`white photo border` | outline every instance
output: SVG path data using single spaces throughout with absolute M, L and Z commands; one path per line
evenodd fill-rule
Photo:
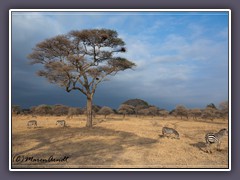
M 232 128 L 231 121 L 231 9 L 10 9 L 9 12 L 9 171 L 231 171 L 231 126 Z M 154 12 L 152 13 L 161 12 L 228 12 L 228 95 L 229 111 L 228 124 L 229 130 L 228 141 L 228 145 L 229 150 L 228 155 L 228 168 L 200 168 L 202 169 L 194 168 L 136 168 L 78 168 L 70 168 L 66 169 L 62 168 L 56 169 L 46 168 L 38 169 L 30 168 L 26 168 L 22 169 L 12 168 L 12 113 L 11 111 L 12 101 L 11 97 L 12 93 L 11 85 L 12 81 L 12 62 L 11 64 L 12 58 L 12 13 L 15 12 L 53 12 L 51 13 L 58 12 L 121 12 L 119 13 L 126 12 Z

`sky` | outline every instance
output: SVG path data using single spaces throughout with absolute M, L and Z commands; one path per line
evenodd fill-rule
M 99 28 L 112 29 L 117 31 L 119 36 L 126 44 L 127 53 L 121 55 L 138 65 L 132 70 L 127 70 L 110 77 L 108 81 L 101 82 L 98 87 L 94 96 L 93 103 L 102 106 L 108 106 L 117 109 L 121 103 L 129 99 L 133 99 L 137 98 L 146 101 L 151 105 L 170 110 L 175 108 L 178 105 L 183 105 L 188 108 L 203 108 L 208 104 L 213 103 L 217 106 L 222 102 L 228 100 L 228 86 L 229 82 L 228 69 L 229 62 L 228 51 L 228 42 L 229 38 L 228 33 L 228 12 L 196 12 L 181 12 L 177 11 L 171 12 L 152 11 L 144 12 L 64 12 L 18 12 L 14 11 L 11 16 L 11 74 L 12 104 L 19 105 L 23 108 L 44 104 L 54 105 L 55 104 L 62 104 L 75 107 L 84 107 L 86 103 L 86 97 L 78 91 L 68 93 L 62 88 L 54 84 L 51 84 L 45 79 L 36 75 L 36 71 L 41 69 L 41 65 L 30 65 L 26 55 L 31 53 L 36 44 L 44 40 L 61 34 L 65 34 L 73 30 L 78 30 Z

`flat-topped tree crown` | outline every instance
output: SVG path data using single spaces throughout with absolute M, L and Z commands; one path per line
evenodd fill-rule
M 42 64 L 44 68 L 37 72 L 38 75 L 46 78 L 51 83 L 53 83 L 65 88 L 67 92 L 74 90 L 78 90 L 87 96 L 88 117 L 87 126 L 92 126 L 92 111 L 90 107 L 92 103 L 92 99 L 98 84 L 104 80 L 109 75 L 116 75 L 119 71 L 123 71 L 127 69 L 132 69 L 135 65 L 134 63 L 125 58 L 116 55 L 119 53 L 126 53 L 125 43 L 118 35 L 116 31 L 108 29 L 86 29 L 88 30 L 72 31 L 64 35 L 59 35 L 45 40 L 37 44 L 32 53 L 27 56 L 29 57 L 31 64 Z

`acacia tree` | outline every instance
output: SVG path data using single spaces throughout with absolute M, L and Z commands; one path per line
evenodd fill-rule
M 67 118 L 73 118 L 74 115 L 78 115 L 82 114 L 82 109 L 80 108 L 73 107 L 69 107 L 68 110 Z
M 92 127 L 92 101 L 98 84 L 104 80 L 110 75 L 115 75 L 120 71 L 133 68 L 135 64 L 127 59 L 114 55 L 121 52 L 122 53 L 126 52 L 125 43 L 118 35 L 116 31 L 108 29 L 87 29 L 89 30 L 72 31 L 67 34 L 54 37 L 43 41 L 37 44 L 32 53 L 27 56 L 31 60 L 31 64 L 43 64 L 43 69 L 38 71 L 37 75 L 44 77 L 51 83 L 56 84 L 64 88 L 67 92 L 71 92 L 72 90 L 76 90 L 84 94 L 87 99 L 87 120 L 86 127 Z
M 51 115 L 52 113 L 52 107 L 48 105 L 42 104 L 43 105 L 39 105 L 33 108 L 32 109 L 33 114 L 38 115 Z
M 121 104 L 119 108 L 118 109 L 118 113 L 123 114 L 123 118 L 125 118 L 126 114 L 133 114 L 134 112 L 134 106 L 126 104 Z
M 163 117 L 163 119 L 169 115 L 169 111 L 168 111 L 164 109 L 161 110 L 160 111 L 159 109 L 158 114 Z
M 69 107 L 66 106 L 61 104 L 57 104 L 53 106 L 52 109 L 52 113 L 57 116 L 61 116 L 69 114 L 68 113 Z
M 158 115 L 158 108 L 155 106 L 151 106 L 147 109 L 149 110 L 149 115 L 153 116 L 151 117 Z
M 101 108 L 98 112 L 98 114 L 101 114 L 105 116 L 105 120 L 107 116 L 108 115 L 115 113 L 114 112 L 112 109 L 112 108 L 105 106 Z
M 201 109 L 197 108 L 192 108 L 194 109 L 189 109 L 189 111 L 190 115 L 194 118 L 192 119 L 196 119 L 201 116 L 202 112 Z
M 213 107 L 208 106 L 203 110 L 202 114 L 202 118 L 208 118 L 212 120 L 212 122 L 215 117 L 216 117 L 217 109 Z
M 177 105 L 175 111 L 177 115 L 181 117 L 182 120 L 182 117 L 186 117 L 188 120 L 188 110 L 185 106 L 181 105 Z
M 139 114 L 139 110 L 140 112 L 141 110 L 146 108 L 148 106 L 142 105 L 137 105 L 134 109 L 136 116 L 136 118 Z
M 145 116 L 149 115 L 150 111 L 149 113 L 149 108 L 144 108 L 146 109 L 142 109 L 138 111 L 139 114 Z

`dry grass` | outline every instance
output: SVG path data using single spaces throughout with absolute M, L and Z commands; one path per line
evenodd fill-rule
M 104 116 L 97 116 L 94 120 L 94 127 L 91 129 L 85 128 L 85 116 L 81 116 L 70 119 L 63 117 L 37 117 L 38 124 L 38 128 L 26 128 L 27 121 L 33 119 L 29 116 L 12 116 L 12 158 L 12 168 L 228 168 L 228 138 L 224 137 L 220 152 L 216 150 L 216 146 L 212 146 L 213 153 L 209 154 L 205 152 L 205 148 L 204 137 L 206 132 L 212 131 L 216 132 L 222 128 L 228 128 L 228 122 L 222 120 L 206 121 L 182 120 L 171 117 L 163 119 L 159 117 L 147 117 L 143 118 L 131 117 L 127 117 L 123 120 L 121 116 L 113 115 L 104 120 Z M 55 158 L 61 158 L 68 156 L 67 161 L 59 162 L 34 162 L 30 161 L 22 162 L 15 162 L 19 154 L 22 157 L 33 157 L 36 159 L 48 159 L 51 155 Z M 163 126 L 175 128 L 180 133 L 180 139 L 165 138 L 161 137 L 161 130 Z M 56 120 L 66 119 L 67 127 L 63 128 L 55 126 Z

